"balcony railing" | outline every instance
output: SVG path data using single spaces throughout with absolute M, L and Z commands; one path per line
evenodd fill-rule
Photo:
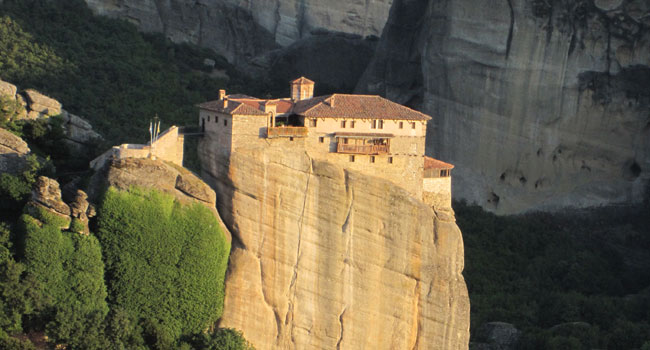
M 389 145 L 356 145 L 344 144 L 339 142 L 337 145 L 337 153 L 362 154 L 372 155 L 387 154 L 389 153 Z
M 300 127 L 289 126 L 285 127 L 267 127 L 267 138 L 284 137 L 307 137 L 308 131 L 307 127 Z

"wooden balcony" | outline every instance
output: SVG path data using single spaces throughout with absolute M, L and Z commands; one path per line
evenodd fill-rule
M 337 145 L 337 153 L 356 154 L 374 155 L 387 154 L 389 153 L 389 145 L 360 145 L 344 144 L 339 141 Z
M 267 138 L 288 137 L 307 137 L 308 131 L 307 127 L 288 126 L 284 127 L 267 127 Z

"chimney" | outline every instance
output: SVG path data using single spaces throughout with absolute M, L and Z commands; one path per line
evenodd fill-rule
M 228 108 L 228 99 L 229 98 L 225 97 L 223 99 L 223 107 L 224 109 Z
M 219 100 L 223 100 L 224 99 L 226 95 L 226 91 L 224 89 L 220 89 L 219 92 Z

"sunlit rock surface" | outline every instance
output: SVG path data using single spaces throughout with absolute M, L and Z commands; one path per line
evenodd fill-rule
M 206 135 L 199 148 L 203 166 L 203 178 L 217 190 L 217 208 L 233 234 L 233 247 L 227 275 L 225 307 L 220 326 L 239 329 L 258 349 L 467 349 L 469 337 L 469 300 L 462 272 L 464 262 L 462 237 L 452 212 L 435 212 L 400 188 L 387 181 L 350 172 L 332 164 L 312 159 L 304 152 L 273 146 L 263 149 L 237 149 L 228 162 L 213 151 L 217 144 Z

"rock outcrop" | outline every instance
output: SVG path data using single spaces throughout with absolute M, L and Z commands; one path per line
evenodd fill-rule
M 437 212 L 388 181 L 347 170 L 329 163 L 312 159 L 305 153 L 271 145 L 265 149 L 238 149 L 229 159 L 221 158 L 210 150 L 216 146 L 206 137 L 198 148 L 203 166 L 203 178 L 217 189 L 217 208 L 233 234 L 233 246 L 227 275 L 225 304 L 220 326 L 241 329 L 248 340 L 261 349 L 466 349 L 469 341 L 469 300 L 462 273 L 464 261 L 462 237 L 451 212 Z
M 31 152 L 26 142 L 17 136 L 4 129 L 0 128 L 0 173 L 7 173 L 15 175 L 24 170 L 26 164 L 25 157 Z
M 67 230 L 70 226 L 70 222 L 71 208 L 62 199 L 59 183 L 55 180 L 41 175 L 34 184 L 30 200 L 25 207 L 27 212 L 34 217 L 40 217 L 36 210 L 43 209 L 59 217 L 63 218 L 61 229 Z
M 143 188 L 152 188 L 172 195 L 180 202 L 186 204 L 197 202 L 211 209 L 217 218 L 221 220 L 215 208 L 216 204 L 216 195 L 214 190 L 189 170 L 165 161 L 147 159 L 127 158 L 113 160 L 105 164 L 103 168 L 96 172 L 91 178 L 88 193 L 91 202 L 96 203 L 107 188 L 111 186 L 119 190 L 127 190 L 133 186 Z M 226 237 L 230 240 L 230 234 L 225 230 Z
M 611 203 L 632 203 L 641 201 L 650 175 L 650 120 L 647 113 L 650 103 L 650 3 L 642 0 L 590 0 L 568 1 L 518 0 L 479 2 L 470 0 L 420 1 L 396 0 L 373 62 L 357 87 L 360 92 L 379 93 L 399 102 L 411 104 L 434 117 L 428 128 L 428 152 L 437 158 L 455 163 L 453 197 L 467 199 L 498 213 L 516 213 L 534 210 L 557 210 L 568 206 L 585 207 Z
M 187 42 L 210 48 L 227 58 L 231 63 L 240 64 L 275 48 L 289 45 L 300 39 L 310 36 L 313 29 L 325 29 L 329 31 L 356 34 L 364 36 L 381 34 L 392 0 L 352 1 L 335 0 L 325 3 L 315 0 L 301 1 L 276 0 L 272 1 L 208 0 L 201 1 L 185 0 L 160 1 L 154 0 L 85 0 L 94 13 L 125 19 L 137 25 L 140 30 L 147 32 L 161 32 L 175 42 Z
M 20 102 L 22 106 L 18 106 L 21 111 L 14 111 L 15 119 L 29 119 L 33 120 L 55 116 L 61 116 L 63 121 L 64 141 L 77 155 L 85 155 L 87 146 L 103 139 L 101 135 L 94 131 L 91 124 L 83 118 L 70 113 L 63 109 L 60 102 L 33 89 L 28 89 L 21 91 L 13 84 L 0 80 L 0 95 L 9 97 L 10 100 L 14 100 Z

